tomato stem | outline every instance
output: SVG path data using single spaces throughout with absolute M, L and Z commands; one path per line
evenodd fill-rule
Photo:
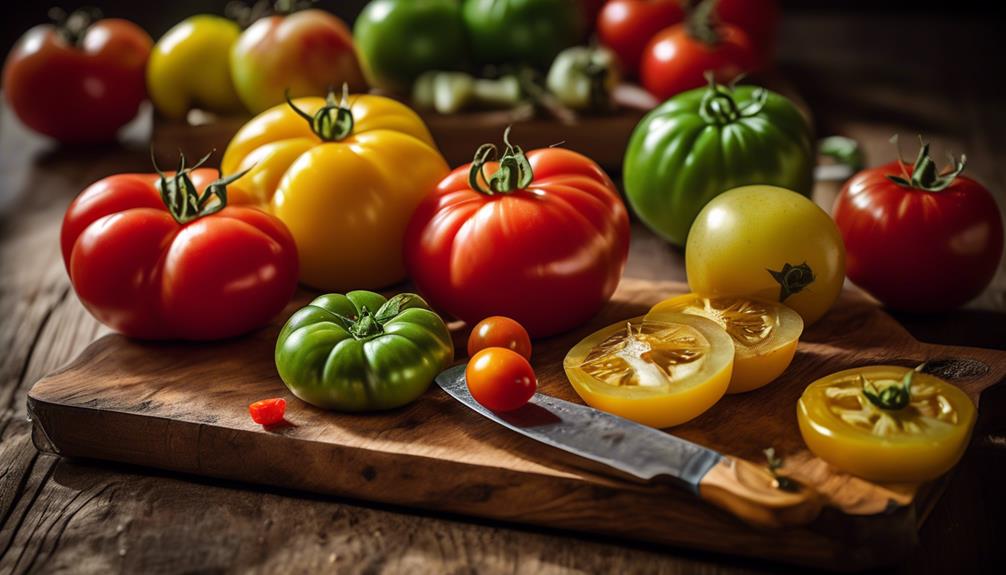
M 313 116 L 301 109 L 291 100 L 288 88 L 285 93 L 286 102 L 295 113 L 306 120 L 309 124 L 313 133 L 326 142 L 340 141 L 352 134 L 354 126 L 354 118 L 351 111 L 351 106 L 348 101 L 349 94 L 348 85 L 344 83 L 341 102 L 336 100 L 334 91 L 330 89 L 326 98 L 326 103 Z
M 932 192 L 942 191 L 949 187 L 964 170 L 967 162 L 967 156 L 962 154 L 959 160 L 955 159 L 952 154 L 948 154 L 951 168 L 941 174 L 937 168 L 935 161 L 931 159 L 929 144 L 919 135 L 920 147 L 917 157 L 909 174 L 900 148 L 898 135 L 894 135 L 890 141 L 896 148 L 901 175 L 886 175 L 889 180 L 903 187 Z
M 892 384 L 878 390 L 875 383 L 868 380 L 860 373 L 859 377 L 862 387 L 862 392 L 869 402 L 881 409 L 895 411 L 903 409 L 909 405 L 911 398 L 911 383 L 916 370 L 909 370 L 899 384 Z
M 708 70 L 705 75 L 709 84 L 700 104 L 700 115 L 708 122 L 723 125 L 732 123 L 742 118 L 759 114 L 766 104 L 768 94 L 766 90 L 759 88 L 752 93 L 751 100 L 739 107 L 734 96 L 734 83 L 741 78 L 736 79 L 729 85 L 724 85 L 717 82 L 714 74 Z
M 59 36 L 66 42 L 72 46 L 79 47 L 91 26 L 102 17 L 102 12 L 96 7 L 84 7 L 69 13 L 58 7 L 49 8 L 48 15 L 55 25 Z
M 780 286 L 779 302 L 783 302 L 791 296 L 801 291 L 811 284 L 816 280 L 816 276 L 810 266 L 805 262 L 795 266 L 789 263 L 784 263 L 782 269 L 777 271 L 769 269 L 765 269 Z
M 212 150 L 191 167 L 186 166 L 187 159 L 183 152 L 179 152 L 180 157 L 178 169 L 170 176 L 161 171 L 157 164 L 151 148 L 151 161 L 156 172 L 160 178 L 156 185 L 161 195 L 162 200 L 177 223 L 183 225 L 195 220 L 215 213 L 223 209 L 227 204 L 226 186 L 245 175 L 252 167 L 226 177 L 221 177 L 207 186 L 200 194 L 190 176 L 192 171 L 202 166 L 216 150 Z M 210 203 L 210 198 L 217 198 L 216 202 Z
M 716 45 L 723 39 L 716 28 L 716 7 L 719 0 L 702 0 L 697 3 L 688 2 L 687 10 L 688 14 L 685 22 L 686 30 L 689 36 L 706 45 Z
M 512 193 L 517 190 L 526 188 L 533 182 L 533 170 L 521 146 L 514 146 L 509 141 L 510 125 L 504 132 L 503 139 L 506 146 L 506 150 L 498 162 L 498 169 L 491 175 L 486 175 L 484 169 L 486 163 L 494 159 L 498 152 L 495 144 L 487 143 L 479 147 L 475 154 L 469 173 L 469 184 L 472 190 L 488 195 Z

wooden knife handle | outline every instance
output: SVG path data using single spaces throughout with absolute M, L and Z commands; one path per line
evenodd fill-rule
M 764 467 L 742 459 L 725 456 L 700 481 L 699 489 L 701 498 L 722 508 L 753 525 L 767 527 L 782 527 L 808 524 L 816 518 L 822 507 L 822 499 L 815 489 L 796 483 L 790 491 L 781 489 L 775 477 Z

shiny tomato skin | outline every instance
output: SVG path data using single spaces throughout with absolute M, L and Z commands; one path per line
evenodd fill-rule
M 264 426 L 274 425 L 284 421 L 286 402 L 284 398 L 274 398 L 272 399 L 260 400 L 249 405 L 249 412 L 251 417 L 254 422 Z
M 40 25 L 31 29 L 22 36 L 7 57 L 3 72 L 4 95 L 11 108 L 22 122 L 33 130 L 64 143 L 98 142 L 112 140 L 119 129 L 134 118 L 146 96 L 145 68 L 153 43 L 148 34 L 131 22 L 119 19 L 106 19 L 95 22 L 85 33 L 79 46 L 70 45 L 52 25 Z
M 504 315 L 522 324 L 533 338 L 559 333 L 580 325 L 596 314 L 616 289 L 628 254 L 629 224 L 627 212 L 611 180 L 596 163 L 577 153 L 560 147 L 529 151 L 527 157 L 534 171 L 534 180 L 526 189 L 488 196 L 468 187 L 469 164 L 452 171 L 420 204 L 411 219 L 404 246 L 407 269 L 420 291 L 434 307 L 455 316 L 472 325 L 491 315 Z M 486 173 L 493 173 L 497 166 L 486 164 Z
M 492 316 L 481 321 L 473 328 L 468 340 L 467 350 L 470 357 L 483 349 L 491 347 L 502 347 L 516 352 L 530 361 L 532 348 L 528 333 L 520 324 L 509 318 L 501 316 Z
M 717 27 L 721 39 L 716 45 L 708 45 L 692 37 L 683 23 L 665 29 L 652 38 L 644 50 L 640 73 L 642 85 L 656 97 L 663 100 L 677 94 L 709 84 L 705 77 L 706 71 L 713 71 L 718 82 L 727 84 L 741 74 L 752 71 L 756 65 L 756 57 L 747 35 L 740 29 L 731 25 L 723 24 Z
M 493 411 L 501 412 L 512 411 L 525 405 L 535 393 L 537 386 L 537 378 L 529 362 L 519 354 L 506 348 L 487 348 L 475 354 L 470 360 L 466 369 L 466 383 L 473 397 L 483 406 Z
M 610 0 L 602 8 L 597 20 L 597 31 L 600 41 L 615 52 L 619 59 L 623 71 L 632 78 L 638 74 L 642 57 L 647 44 L 652 37 L 665 28 L 683 21 L 684 13 L 680 0 Z
M 291 235 L 278 219 L 252 208 L 229 206 L 218 212 L 180 226 L 165 208 L 155 186 L 157 175 L 125 174 L 102 179 L 83 191 L 67 210 L 61 233 L 61 244 L 65 265 L 74 288 L 83 304 L 99 321 L 128 336 L 144 339 L 212 340 L 236 336 L 262 326 L 283 309 L 296 289 L 298 271 L 296 247 Z M 191 175 L 198 190 L 217 178 L 216 170 L 200 169 Z
M 847 275 L 852 282 L 892 308 L 912 312 L 938 312 L 956 308 L 977 296 L 989 283 L 997 271 L 1003 252 L 1003 229 L 1000 212 L 993 197 L 986 188 L 971 178 L 960 176 L 947 188 L 937 193 L 903 187 L 889 180 L 888 175 L 902 175 L 902 167 L 895 161 L 884 166 L 861 171 L 846 183 L 836 201 L 833 215 L 844 240 L 847 256 Z M 910 174 L 913 167 L 905 164 L 904 169 Z

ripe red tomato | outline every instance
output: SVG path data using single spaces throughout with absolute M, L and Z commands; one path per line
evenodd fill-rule
M 600 41 L 614 52 L 618 57 L 623 70 L 627 76 L 634 77 L 638 74 L 643 53 L 647 44 L 653 36 L 663 29 L 683 21 L 684 13 L 680 0 L 611 0 L 603 6 L 597 22 L 597 30 Z
M 249 412 L 251 417 L 254 422 L 264 426 L 274 425 L 283 421 L 285 413 L 286 401 L 282 398 L 274 398 L 257 401 L 249 405 Z
M 93 142 L 114 139 L 118 130 L 136 116 L 139 106 L 146 97 L 145 67 L 153 43 L 148 34 L 131 22 L 119 19 L 90 20 L 84 12 L 77 12 L 59 27 L 49 24 L 36 26 L 22 36 L 7 57 L 3 72 L 3 90 L 10 107 L 22 122 L 33 130 L 66 143 Z
M 473 356 L 480 350 L 492 347 L 499 347 L 509 349 L 516 352 L 530 361 L 532 348 L 528 333 L 520 324 L 509 318 L 501 316 L 493 316 L 480 321 L 473 329 L 468 340 L 467 349 L 469 357 Z
M 563 332 L 585 322 L 602 308 L 617 286 L 628 254 L 629 224 L 626 210 L 611 180 L 595 162 L 579 154 L 559 147 L 527 152 L 510 145 L 499 163 L 486 161 L 495 147 L 482 146 L 474 163 L 455 169 L 417 207 L 406 233 L 405 256 L 408 273 L 431 304 L 473 325 L 487 316 L 502 315 L 521 323 L 534 338 Z
M 474 355 L 470 360 L 466 368 L 466 383 L 473 398 L 489 410 L 501 412 L 512 411 L 525 405 L 535 393 L 537 386 L 537 380 L 534 370 L 526 359 L 516 352 L 503 348 L 487 348 Z
M 283 309 L 296 289 L 299 270 L 295 242 L 285 226 L 277 218 L 252 208 L 225 206 L 222 195 L 226 180 L 215 182 L 216 170 L 198 169 L 173 175 L 125 174 L 108 177 L 89 186 L 72 202 L 65 215 L 61 232 L 62 255 L 72 284 L 82 303 L 98 320 L 128 336 L 147 339 L 211 340 L 236 336 L 262 326 Z M 178 208 L 168 209 L 158 187 L 179 192 L 166 194 Z M 210 186 L 206 197 L 219 196 L 219 203 L 208 203 L 194 198 Z M 199 215 L 183 211 L 193 200 L 200 207 Z
M 733 25 L 743 30 L 748 37 L 757 57 L 755 69 L 761 70 L 770 66 L 774 57 L 780 11 L 778 0 L 718 0 L 716 7 L 716 14 L 721 22 Z
M 686 25 L 680 24 L 666 29 L 654 36 L 645 49 L 641 66 L 641 80 L 644 87 L 656 97 L 663 100 L 679 93 L 703 86 L 708 83 L 705 77 L 706 71 L 712 71 L 717 81 L 721 83 L 728 83 L 741 74 L 754 70 L 756 56 L 745 33 L 735 26 L 724 24 L 717 26 L 714 31 L 718 38 L 714 41 L 696 38 Z
M 915 312 L 945 311 L 960 306 L 980 293 L 995 275 L 1003 252 L 1003 229 L 1000 213 L 993 197 L 980 183 L 959 174 L 964 165 L 963 158 L 949 174 L 938 176 L 936 165 L 928 155 L 928 145 L 923 145 L 914 166 L 898 161 L 876 168 L 861 171 L 846 183 L 836 201 L 834 218 L 843 236 L 847 257 L 847 274 L 851 281 L 892 308 Z

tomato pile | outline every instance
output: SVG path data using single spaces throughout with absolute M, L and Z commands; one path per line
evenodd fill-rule
M 465 378 L 473 399 L 494 412 L 519 410 L 536 396 L 539 369 L 554 356 L 532 357 L 532 341 L 581 329 L 606 306 L 618 287 L 630 250 L 630 210 L 651 232 L 683 250 L 690 294 L 677 294 L 582 338 L 566 355 L 562 366 L 572 389 L 590 406 L 657 427 L 677 426 L 700 416 L 730 394 L 755 393 L 783 375 L 797 356 L 804 328 L 825 320 L 848 279 L 888 307 L 918 313 L 946 311 L 967 303 L 987 286 L 1001 263 L 1004 239 L 1001 215 L 991 192 L 965 174 L 964 156 L 941 171 L 923 141 L 916 158 L 862 170 L 846 183 L 830 215 L 810 200 L 816 156 L 812 124 L 794 102 L 765 88 L 738 84 L 739 76 L 771 68 L 780 7 L 775 0 L 372 0 L 350 27 L 330 13 L 281 0 L 269 13 L 240 12 L 238 22 L 216 15 L 192 15 L 155 42 L 134 24 L 88 11 L 53 14 L 56 23 L 29 29 L 4 63 L 4 93 L 12 111 L 31 129 L 67 144 L 111 140 L 149 97 L 159 116 L 181 123 L 195 110 L 216 115 L 255 114 L 231 139 L 217 171 L 182 157 L 175 171 L 110 175 L 85 188 L 66 210 L 60 240 L 66 271 L 79 300 L 97 319 L 130 338 L 201 342 L 240 337 L 276 322 L 302 285 L 314 299 L 284 317 L 272 356 L 280 379 L 297 399 L 320 408 L 352 413 L 396 409 L 417 400 L 455 359 L 452 319 L 469 325 Z M 796 406 L 799 430 L 816 456 L 848 472 L 876 481 L 916 481 L 937 477 L 960 459 L 975 420 L 975 406 L 959 389 L 919 370 L 893 366 L 863 366 L 810 382 Z M 635 127 L 621 166 L 627 208 L 615 183 L 595 160 L 560 145 L 527 151 L 518 144 L 523 128 L 500 127 L 502 146 L 483 144 L 466 165 L 448 166 L 416 107 L 452 114 L 474 109 L 529 107 L 569 122 L 622 112 L 616 93 L 625 80 L 636 81 L 659 101 Z M 285 421 L 285 398 L 253 402 L 248 409 L 253 421 L 268 427 Z M 407 279 L 418 293 L 398 293 Z

